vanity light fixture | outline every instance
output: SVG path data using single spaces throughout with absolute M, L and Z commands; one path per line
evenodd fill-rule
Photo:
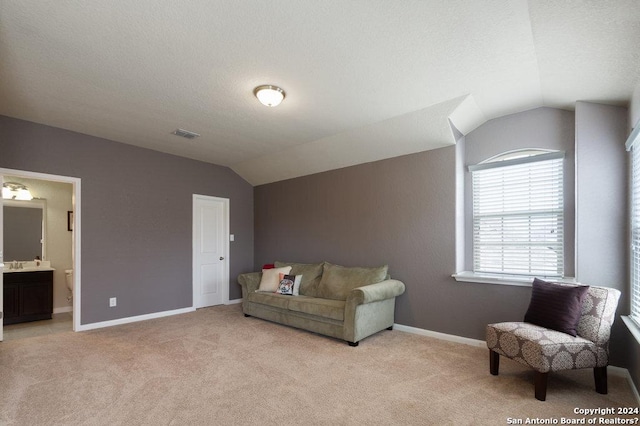
M 2 189 L 2 198 L 5 199 L 23 200 L 26 201 L 34 199 L 28 188 L 24 185 L 19 183 L 11 182 L 4 182 Z
M 279 105 L 285 97 L 285 93 L 283 89 L 277 86 L 271 85 L 262 85 L 254 88 L 254 94 L 263 105 L 271 107 L 274 107 Z

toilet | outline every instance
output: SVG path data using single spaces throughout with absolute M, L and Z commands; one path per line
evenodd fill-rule
M 72 294 L 73 292 L 73 285 L 74 287 L 73 278 L 73 270 L 71 269 L 67 269 L 69 270 L 65 270 L 65 275 L 66 285 L 68 289 Z M 72 296 L 71 295 L 68 299 L 70 300 Z

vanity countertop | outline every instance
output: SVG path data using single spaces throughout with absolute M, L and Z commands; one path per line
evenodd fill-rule
M 10 261 L 12 262 L 5 262 L 2 271 L 4 273 L 36 272 L 41 271 L 55 271 L 55 268 L 52 268 L 50 261 L 30 261 L 16 262 Z
M 29 272 L 50 271 L 55 271 L 55 268 L 47 267 L 24 267 L 21 269 L 9 269 L 6 265 L 1 272 L 6 273 L 12 273 Z

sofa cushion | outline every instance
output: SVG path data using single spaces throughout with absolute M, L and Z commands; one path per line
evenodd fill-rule
M 291 268 L 292 267 L 288 266 L 279 268 L 265 269 L 262 270 L 262 275 L 258 291 L 263 292 L 274 292 L 278 289 L 280 281 L 279 276 L 280 273 L 285 274 L 285 275 L 290 273 Z
M 283 295 L 275 293 L 259 292 L 255 292 L 247 294 L 247 300 L 251 302 L 257 303 L 270 306 L 277 308 L 283 309 L 287 309 L 289 300 L 293 300 L 291 296 Z
M 578 335 L 576 329 L 580 320 L 582 309 L 582 302 L 588 290 L 589 286 L 570 286 L 560 285 L 543 281 L 535 278 L 532 287 L 532 294 L 529 307 L 525 315 L 524 320 L 526 322 L 558 331 L 574 336 Z
M 300 295 L 303 295 L 315 297 L 317 294 L 317 288 L 320 282 L 323 271 L 323 267 L 324 263 L 308 264 L 289 262 L 283 262 L 277 261 L 274 263 L 277 268 L 280 267 L 291 266 L 290 275 L 302 275 L 303 277 L 301 282 L 299 291 Z
M 374 284 L 386 280 L 388 267 L 387 265 L 375 268 L 353 267 L 346 267 L 332 264 L 325 262 L 324 268 L 321 280 L 318 287 L 317 296 L 323 298 L 337 300 L 346 300 L 349 293 L 355 288 L 370 284 Z
M 345 301 L 318 298 L 303 296 L 299 297 L 290 299 L 288 306 L 289 310 L 308 314 L 325 318 L 329 318 L 340 321 L 344 320 Z

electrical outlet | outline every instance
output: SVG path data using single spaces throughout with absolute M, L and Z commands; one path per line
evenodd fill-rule
M 113 297 L 109 299 L 109 306 L 112 307 L 116 307 L 117 303 L 117 301 L 116 297 Z

